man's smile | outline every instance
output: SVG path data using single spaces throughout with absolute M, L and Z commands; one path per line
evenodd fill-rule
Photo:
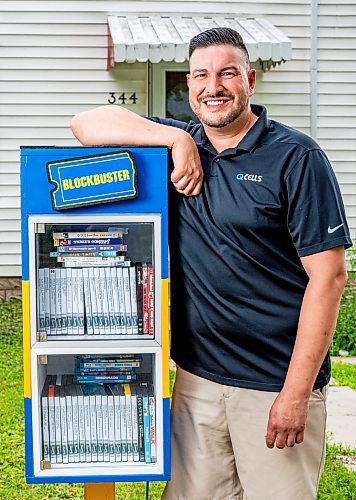
M 203 99 L 200 101 L 208 108 L 216 110 L 216 109 L 220 109 L 226 105 L 231 100 L 228 98 L 223 99 L 222 97 L 214 99 L 213 98 Z

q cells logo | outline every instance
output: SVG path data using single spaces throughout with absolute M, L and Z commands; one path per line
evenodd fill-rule
M 247 174 L 239 173 L 238 175 L 237 173 L 236 179 L 240 181 L 244 181 L 261 182 L 262 180 L 262 175 L 251 174 Z

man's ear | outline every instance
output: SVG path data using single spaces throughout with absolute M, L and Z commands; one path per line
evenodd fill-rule
M 250 96 L 252 96 L 254 92 L 256 83 L 256 76 L 257 74 L 255 69 L 250 69 L 248 73 L 249 88 L 249 92 Z
M 189 72 L 187 75 L 186 73 L 186 79 L 188 88 L 189 88 L 191 75 L 190 74 Z

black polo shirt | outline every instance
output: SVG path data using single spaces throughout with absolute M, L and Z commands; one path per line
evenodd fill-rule
M 184 129 L 193 137 L 198 147 L 205 175 L 201 195 L 186 198 L 172 189 L 170 195 L 171 306 L 172 357 L 181 367 L 194 374 L 222 384 L 269 391 L 281 391 L 288 368 L 296 336 L 300 309 L 308 278 L 301 264 L 300 258 L 342 245 L 346 247 L 351 246 L 342 200 L 337 182 L 327 157 L 312 139 L 294 129 L 267 118 L 266 109 L 260 106 L 252 106 L 253 112 L 260 117 L 237 147 L 228 149 L 218 154 L 209 141 L 201 124 L 180 122 L 168 119 L 152 119 L 158 122 Z M 320 388 L 328 382 L 330 377 L 330 360 L 326 357 L 313 388 Z

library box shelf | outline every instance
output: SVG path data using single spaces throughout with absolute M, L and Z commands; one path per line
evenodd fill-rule
M 55 355 L 49 350 L 36 346 L 32 351 L 32 387 L 37 389 L 32 394 L 32 420 L 34 429 L 33 440 L 34 474 L 39 478 L 75 477 L 80 481 L 87 477 L 119 474 L 123 476 L 138 474 L 162 475 L 164 468 L 164 427 L 155 423 L 162 422 L 164 410 L 163 406 L 161 372 L 161 350 L 157 348 L 131 349 L 94 348 L 88 349 L 59 348 Z M 109 375 L 109 382 L 102 384 L 85 383 L 85 379 L 95 373 Z M 115 376 L 122 381 L 114 382 Z M 105 365 L 107 371 L 101 371 Z
M 156 340 L 160 345 L 160 315 L 154 315 L 155 303 L 161 303 L 161 244 L 161 216 L 153 214 L 129 214 L 113 216 L 71 216 L 64 224 L 62 216 L 29 216 L 28 220 L 30 275 L 30 291 L 31 303 L 37 308 L 32 317 L 32 343 L 39 339 L 45 339 L 49 341 L 82 339 L 113 340 Z
M 22 246 L 23 286 L 26 480 L 30 483 L 63 482 L 104 482 L 168 480 L 170 475 L 169 417 L 168 258 L 167 225 L 167 152 L 165 148 L 98 147 L 22 147 L 21 152 Z

